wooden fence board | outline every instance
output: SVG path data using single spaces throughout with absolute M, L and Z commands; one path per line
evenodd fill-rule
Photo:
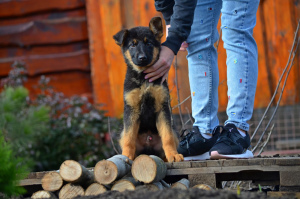
M 92 96 L 92 85 L 91 81 L 90 74 L 89 72 L 71 71 L 70 72 L 52 73 L 45 75 L 50 78 L 50 83 L 49 83 L 55 90 L 56 91 L 63 92 L 65 96 L 69 97 L 74 95 L 83 96 L 87 97 L 91 102 L 93 101 Z M 37 85 L 39 80 L 40 80 L 40 76 L 33 76 L 35 77 L 30 77 L 25 84 L 25 87 L 31 90 L 30 95 L 33 97 L 40 93 L 38 91 L 32 87 Z
M 87 10 L 89 30 L 89 42 L 91 65 L 91 74 L 93 86 L 93 98 L 95 103 L 101 103 L 104 105 L 102 110 L 106 110 L 108 116 L 115 116 L 114 111 L 110 89 L 111 88 L 110 81 L 108 74 L 109 69 L 106 60 L 103 34 L 102 29 L 102 22 L 100 12 L 100 8 L 99 1 L 95 0 L 87 0 Z
M 65 43 L 80 41 L 88 39 L 87 30 L 86 17 L 76 17 L 74 18 L 64 18 L 53 20 L 48 20 L 32 21 L 27 23 L 10 26 L 5 26 L 0 27 L 0 46 L 15 45 L 22 46 L 42 44 Z
M 85 1 L 83 0 L 53 0 L 49 1 L 31 0 L 22 0 L 24 1 L 14 0 L 7 1 L 5 0 L 1 0 L 0 3 L 0 17 L 17 16 L 28 14 L 36 12 L 46 11 L 53 10 L 61 10 L 72 9 L 85 6 Z
M 31 22 L 32 21 L 37 21 L 49 19 L 47 20 L 53 20 L 62 18 L 66 18 L 82 17 L 86 16 L 86 12 L 85 8 L 81 8 L 79 9 L 67 11 L 55 11 L 51 12 L 43 13 L 21 17 L 16 17 L 18 18 L 13 17 L 9 18 L 5 18 L 5 20 L 0 20 L 0 26 L 14 25 Z
M 90 71 L 89 60 L 89 53 L 88 49 L 83 49 L 77 51 L 71 52 L 61 53 L 42 55 L 33 55 L 14 57 L 4 58 L 0 58 L 0 76 L 5 76 L 10 72 L 11 66 L 14 61 L 22 61 L 26 63 L 26 67 L 29 76 L 39 75 L 41 74 L 53 72 L 61 72 L 71 70 L 75 70 Z

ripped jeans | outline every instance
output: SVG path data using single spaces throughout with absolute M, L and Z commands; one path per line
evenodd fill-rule
M 258 72 L 258 59 L 257 46 L 253 36 L 253 29 L 256 23 L 256 14 L 260 0 L 198 0 L 194 16 L 194 20 L 191 28 L 191 32 L 186 42 L 189 44 L 187 57 L 189 69 L 189 77 L 192 100 L 192 115 L 195 120 L 194 126 L 198 126 L 200 132 L 205 133 L 210 133 L 220 123 L 217 116 L 218 108 L 218 93 L 219 77 L 217 57 L 217 51 L 213 44 L 218 40 L 218 33 L 217 26 L 220 14 L 222 13 L 221 19 L 222 37 L 226 51 L 227 57 L 226 63 L 227 67 L 228 103 L 226 112 L 228 117 L 224 124 L 233 123 L 238 128 L 248 131 L 250 126 L 247 122 L 252 117 Z

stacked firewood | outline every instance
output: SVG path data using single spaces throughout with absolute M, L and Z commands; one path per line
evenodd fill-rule
M 44 190 L 39 191 L 34 193 L 31 198 L 65 198 L 63 199 L 72 198 L 79 196 L 84 196 L 97 195 L 109 190 L 123 191 L 128 190 L 134 190 L 138 186 L 145 186 L 151 190 L 161 190 L 167 188 L 173 188 L 188 189 L 190 182 L 186 179 L 182 179 L 171 186 L 162 180 L 166 177 L 167 168 L 163 160 L 156 156 L 152 155 L 140 155 L 133 161 L 122 155 L 116 155 L 108 159 L 99 161 L 95 166 L 93 170 L 89 170 L 74 160 L 67 160 L 62 163 L 59 170 L 47 173 L 42 179 L 42 186 Z M 211 187 L 204 185 L 199 185 L 195 187 L 203 189 L 211 189 Z

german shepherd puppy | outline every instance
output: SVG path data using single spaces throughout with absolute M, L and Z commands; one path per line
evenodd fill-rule
M 163 25 L 160 17 L 155 17 L 150 20 L 149 27 L 137 27 L 127 30 L 122 30 L 117 33 L 113 37 L 116 42 L 121 48 L 127 66 L 127 70 L 124 85 L 124 127 L 119 142 L 122 149 L 122 155 L 126 156 L 132 160 L 140 154 L 156 155 L 170 162 L 179 161 L 183 161 L 183 156 L 177 152 L 178 139 L 172 128 L 172 123 L 169 90 L 165 80 L 161 85 L 161 78 L 151 83 L 145 79 L 145 75 L 143 71 L 150 67 L 158 60 L 161 46 L 161 38 L 163 35 Z

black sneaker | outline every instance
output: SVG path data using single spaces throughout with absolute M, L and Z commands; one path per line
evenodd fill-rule
M 230 123 L 226 125 L 225 126 L 218 139 L 214 146 L 210 149 L 210 159 L 228 159 L 249 158 L 253 158 L 253 153 L 247 148 L 250 148 L 250 138 L 248 133 L 246 131 L 246 136 L 244 137 L 240 134 L 235 125 Z
M 214 129 L 212 135 L 213 133 L 212 138 L 208 139 L 204 138 L 199 131 L 198 127 L 194 126 L 191 131 L 188 131 L 188 134 L 185 135 L 180 142 L 177 151 L 184 156 L 184 160 L 186 161 L 195 160 L 201 160 L 210 159 L 209 152 L 211 148 L 216 142 L 220 133 L 220 131 L 219 126 Z

